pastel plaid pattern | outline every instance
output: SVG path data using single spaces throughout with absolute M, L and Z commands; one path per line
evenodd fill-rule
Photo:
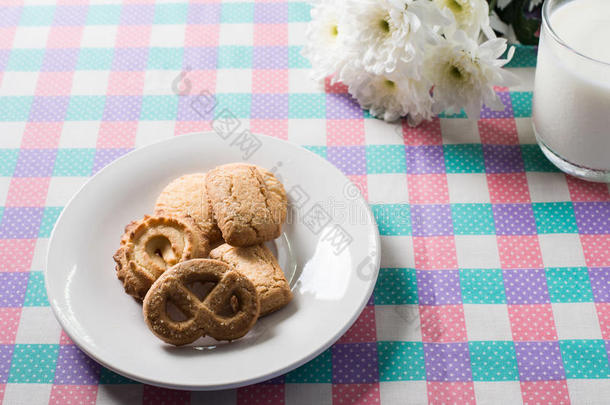
M 434 403 L 602 403 L 610 394 L 610 193 L 607 185 L 586 183 L 561 174 L 544 157 L 535 143 L 531 127 L 532 75 L 536 60 L 535 48 L 519 46 L 510 67 L 525 80 L 517 89 L 497 88 L 506 108 L 500 112 L 484 108 L 479 122 L 468 121 L 463 114 L 441 116 L 416 128 L 374 120 L 351 99 L 343 85 L 317 85 L 308 79 L 309 62 L 300 55 L 310 6 L 298 1 L 221 2 L 216 0 L 119 2 L 66 0 L 56 2 L 11 0 L 0 5 L 0 398 L 6 403 L 112 403 L 119 400 L 135 403 L 317 403 Z M 50 232 L 67 200 L 91 175 L 126 152 L 159 139 L 194 131 L 211 130 L 213 117 L 229 115 L 251 130 L 293 141 L 329 160 L 347 175 L 368 198 L 379 227 L 382 244 L 382 266 L 372 299 L 354 325 L 335 345 L 307 364 L 273 380 L 235 390 L 205 393 L 173 391 L 135 383 L 104 368 L 84 355 L 62 331 L 51 313 L 44 286 L 43 263 Z

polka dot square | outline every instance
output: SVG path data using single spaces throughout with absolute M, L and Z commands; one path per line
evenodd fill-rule
M 28 281 L 28 273 L 24 272 L 5 272 L 0 274 L 0 307 L 21 307 L 23 303 Z
M 485 167 L 482 146 L 479 144 L 456 144 L 454 145 L 444 145 L 444 152 L 445 164 L 447 173 L 485 173 Z
M 284 119 L 250 119 L 250 129 L 252 133 L 263 134 L 277 138 L 287 140 L 288 138 L 288 121 Z
M 493 204 L 493 211 L 497 235 L 534 235 L 537 233 L 536 224 L 531 204 Z
M 23 305 L 24 307 L 29 306 L 49 306 L 49 302 L 46 293 L 46 289 L 44 280 L 44 276 L 42 271 L 31 271 L 29 274 L 29 281 L 28 281 L 26 293 Z
M 332 383 L 332 356 L 331 349 L 328 349 L 309 362 L 290 372 L 285 375 L 285 383 Z
M 411 204 L 411 217 L 413 232 L 413 236 L 445 236 L 453 234 L 451 207 L 449 204 L 425 204 L 421 205 L 415 204 Z
M 0 272 L 20 272 L 29 271 L 36 243 L 36 239 L 0 239 Z M 20 252 L 20 255 L 15 255 L 14 252 Z
M 106 94 L 118 96 L 132 96 L 141 94 L 144 88 L 145 76 L 144 72 L 138 71 L 119 71 L 121 72 L 111 71 L 108 80 L 108 88 Z
M 282 93 L 287 91 L 288 87 L 288 70 L 257 70 L 252 70 L 252 93 Z
M 393 235 L 411 235 L 411 221 L 410 206 L 407 204 L 375 204 L 370 206 L 377 223 L 380 235 L 388 236 Z
M 413 240 L 415 259 L 415 264 L 417 269 L 425 270 L 442 269 L 455 269 L 458 267 L 454 236 L 437 236 L 435 237 L 414 237 Z
M 406 169 L 407 173 L 414 174 L 439 173 L 445 173 L 445 165 L 442 145 L 422 145 L 418 146 L 406 146 Z
M 467 343 L 424 343 L 427 379 L 429 381 L 447 381 L 460 382 L 472 381 L 472 375 L 469 352 Z
M 11 361 L 14 349 L 14 345 L 10 344 L 0 344 L 0 383 L 4 384 L 7 382 L 11 366 Z
M 423 344 L 420 342 L 378 342 L 379 367 L 380 381 L 396 381 L 425 380 L 426 377 Z
M 99 380 L 100 369 L 100 365 L 87 356 L 79 349 L 74 345 L 62 345 L 60 347 L 55 374 L 55 383 L 58 384 L 78 385 L 97 384 Z
M 487 180 L 490 197 L 490 201 L 493 203 L 528 203 L 531 201 L 526 174 L 524 173 L 494 173 L 487 175 Z
M 332 391 L 333 404 L 347 405 L 351 404 L 364 405 L 373 405 L 380 404 L 379 384 L 333 384 Z
M 97 393 L 98 388 L 97 385 L 53 385 L 50 396 L 49 405 L 63 405 L 80 404 L 85 405 L 90 404 L 92 405 L 96 403 Z
M 460 269 L 460 283 L 462 291 L 462 299 L 464 303 L 477 304 L 502 304 L 506 302 L 502 271 L 501 269 Z
M 567 378 L 597 379 L 604 378 L 610 378 L 610 367 L 608 363 L 608 356 L 606 350 L 605 344 L 603 340 L 583 340 L 563 340 L 559 342 L 564 366 Z
M 21 308 L 0 308 L 0 344 L 11 344 L 15 343 L 15 339 L 16 337 L 20 319 L 21 312 Z
M 610 303 L 595 303 L 598 318 L 602 336 L 602 338 L 606 340 L 610 340 Z
M 20 207 L 33 207 L 44 206 L 46 199 L 50 178 L 12 178 L 11 180 L 5 205 L 7 206 Z
M 586 267 L 579 267 L 575 268 L 546 268 L 546 276 L 551 302 L 593 302 L 593 297 L 591 285 L 589 279 L 589 274 Z
M 479 341 L 477 342 L 469 342 L 469 347 L 472 365 L 473 381 L 518 381 L 519 379 L 516 356 L 513 342 L 507 341 Z
M 59 122 L 27 122 L 24 129 L 20 147 L 23 149 L 43 149 L 41 148 L 53 149 L 58 146 L 62 131 L 64 127 L 64 123 Z
M 418 293 L 420 305 L 436 305 L 461 304 L 461 296 L 459 274 L 459 270 L 438 270 L 434 271 L 418 270 L 417 275 Z
M 145 405 L 165 404 L 170 405 L 181 405 L 190 402 L 190 392 L 186 391 L 169 389 L 147 385 L 143 385 L 143 391 L 142 404 Z
M 442 145 L 442 136 L 440 122 L 439 118 L 436 118 L 430 121 L 423 121 L 419 126 L 415 127 L 409 126 L 405 119 L 403 120 L 402 127 L 402 132 L 405 145 L 411 146 L 428 145 Z
M 363 310 L 358 318 L 352 326 L 348 330 L 338 341 L 338 343 L 349 343 L 372 342 L 376 342 L 376 334 L 375 311 L 374 306 L 366 306 Z
M 378 277 L 374 292 L 374 299 L 375 305 L 393 305 L 418 304 L 417 281 L 417 277 L 415 269 L 395 268 L 381 268 Z
M 421 322 L 422 338 L 423 342 L 431 343 L 452 342 L 460 342 L 467 341 L 466 325 L 464 315 L 464 310 L 462 305 L 442 305 L 436 306 L 422 305 L 419 309 Z
M 368 180 L 367 175 L 349 175 L 347 176 L 352 183 L 360 192 L 365 199 L 368 200 Z M 353 197 L 353 194 L 348 195 Z
M 420 174 L 410 175 L 407 175 L 407 181 L 409 198 L 409 202 L 413 204 L 420 204 L 449 203 L 449 195 L 447 178 L 445 174 Z
M 358 174 L 366 174 L 366 151 L 364 146 L 356 146 L 334 147 L 327 147 L 327 159 L 343 172 L 345 175 Z
M 610 230 L 610 201 L 604 202 L 580 202 L 574 203 L 574 212 L 580 233 L 587 234 L 607 234 Z
M 451 204 L 454 235 L 491 235 L 495 234 L 495 227 L 493 213 L 491 204 Z
M 574 212 L 574 208 L 572 202 L 550 202 L 546 203 L 534 203 L 532 206 L 536 222 L 538 233 L 578 233 L 578 229 Z
M 508 312 L 512 332 L 513 340 L 518 341 L 549 341 L 558 339 L 552 308 L 550 304 L 542 305 L 508 305 Z
M 482 144 L 497 145 L 515 145 L 519 144 L 518 134 L 515 120 L 512 118 L 499 118 L 495 119 L 480 119 L 478 122 L 478 128 Z
M 345 119 L 330 119 L 326 121 L 326 141 L 328 146 L 339 146 L 360 145 L 364 145 L 365 141 L 365 134 L 363 122 L 361 120 Z M 369 156 L 369 147 L 367 147 L 367 161 L 369 161 L 368 154 Z M 303 106 L 303 109 L 311 109 L 310 105 L 306 106 Z M 373 173 L 369 168 L 368 172 Z
M 565 379 L 565 374 L 562 361 L 559 342 L 515 342 L 515 346 L 519 369 L 520 381 L 526 381 L 561 380 Z
M 449 404 L 472 405 L 476 404 L 474 389 L 474 384 L 471 382 L 428 382 L 427 385 L 429 404 L 434 405 Z
M 284 404 L 285 393 L 285 389 L 284 385 L 263 385 L 260 384 L 256 385 L 251 385 L 237 389 L 237 405 L 275 405 Z M 187 395 L 185 402 L 189 400 Z M 188 395 L 188 391 L 184 393 Z
M 514 269 L 515 268 L 522 268 L 543 267 L 541 252 L 537 235 L 522 235 L 520 236 L 498 236 L 497 238 L 500 260 L 502 268 Z
M 377 362 L 377 347 L 376 343 L 351 343 L 347 344 L 335 344 L 332 348 L 332 358 L 333 384 L 375 383 L 379 381 Z
M 367 163 L 367 170 L 369 174 L 390 173 L 406 173 L 405 147 L 401 145 L 366 145 Z
M 118 148 L 133 147 L 135 142 L 138 125 L 138 123 L 134 121 L 135 122 L 101 122 L 96 147 L 101 148 Z
M 589 182 L 570 176 L 565 176 L 572 201 L 578 202 L 606 201 L 610 200 L 610 190 L 606 184 Z
M 59 345 L 53 344 L 26 344 L 28 345 L 17 344 L 14 349 L 8 383 L 42 383 L 49 384 L 53 383 L 56 362 L 59 350 Z
M 548 404 L 561 405 L 567 405 L 571 403 L 570 401 L 567 384 L 565 380 L 561 380 L 557 381 L 521 382 L 521 386 L 523 401 L 524 405 Z
M 507 304 L 534 304 L 549 303 L 550 301 L 547 286 L 545 273 L 544 269 L 514 269 L 512 270 L 504 270 L 503 274 L 507 300 Z
M 580 237 L 586 262 L 587 266 L 592 267 L 610 266 L 610 234 L 602 235 L 585 235 L 581 234 Z

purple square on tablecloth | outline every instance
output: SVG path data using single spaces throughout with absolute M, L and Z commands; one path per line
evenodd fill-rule
M 288 119 L 289 94 L 252 94 L 251 107 L 251 118 L 256 119 Z
M 100 374 L 100 365 L 86 355 L 74 345 L 61 345 L 59 351 L 55 373 L 55 377 L 54 384 L 63 385 L 94 385 L 98 383 Z
M 76 48 L 60 48 L 56 49 L 48 48 L 45 51 L 41 68 L 41 71 L 46 72 L 66 72 L 75 70 L 77 63 L 80 49 Z
M 121 18 L 120 25 L 148 25 L 153 23 L 154 19 L 155 6 L 152 2 L 151 4 L 126 4 L 122 5 Z
M 503 270 L 504 283 L 506 291 L 507 304 L 541 304 L 550 302 L 545 273 L 545 269 L 514 269 L 510 270 Z
M 537 232 L 536 224 L 531 204 L 493 204 L 492 208 L 495 224 L 497 235 L 535 235 Z
M 187 21 L 190 24 L 215 24 L 220 21 L 220 17 L 221 7 L 220 3 L 196 4 L 190 3 L 188 8 Z
M 89 7 L 88 5 L 59 5 L 55 7 L 55 12 L 54 16 L 53 25 L 58 26 L 80 26 L 85 25 L 87 18 Z
M 589 268 L 589 276 L 595 302 L 610 302 L 610 267 L 605 267 L 601 268 Z
M 280 375 L 280 376 L 267 380 L 266 380 L 256 385 L 283 385 L 285 382 L 285 375 Z
M 424 145 L 422 146 L 408 146 L 405 148 L 406 160 L 406 167 L 407 173 L 414 174 L 439 173 L 445 173 L 445 167 L 443 149 L 443 145 Z
M 436 305 L 461 304 L 461 294 L 459 274 L 459 270 L 417 270 L 417 285 L 420 305 Z
M 136 71 L 145 70 L 147 66 L 149 52 L 148 48 L 115 48 L 112 66 L 112 70 L 117 71 Z
M 329 119 L 358 119 L 363 118 L 363 110 L 354 98 L 349 93 L 326 93 L 326 117 Z
M 288 47 L 284 46 L 256 46 L 253 48 L 252 65 L 253 69 L 284 69 L 288 68 L 288 62 L 289 58 Z
M 0 71 L 4 71 L 8 62 L 8 61 L 10 54 L 10 50 L 8 49 L 0 49 Z
M 43 214 L 44 207 L 5 207 L 0 226 L 0 238 L 13 239 L 33 239 L 38 237 L 39 229 Z
M 2 272 L 0 275 L 0 307 L 18 307 L 22 306 L 27 287 L 29 276 L 29 272 Z
M 605 234 L 610 233 L 610 201 L 606 201 L 602 202 L 573 202 L 575 215 L 579 232 L 585 234 Z
M 65 118 L 69 103 L 69 96 L 39 96 L 34 98 L 30 109 L 29 120 L 33 122 L 59 122 L 64 120 Z
M 10 27 L 17 26 L 21 17 L 22 10 L 22 6 L 8 6 L 4 7 L 0 6 L 1 14 L 0 23 L 0 27 Z
M 521 381 L 529 381 L 560 380 L 565 379 L 565 373 L 561 356 L 559 342 L 555 341 L 545 341 L 543 342 L 515 342 L 515 348 L 518 365 L 519 375 Z
M 496 145 L 482 144 L 486 170 L 487 173 L 507 173 L 524 172 L 524 167 L 520 145 Z
M 335 344 L 332 348 L 332 370 L 333 376 L 332 380 L 334 384 L 374 383 L 379 381 L 378 373 L 377 346 L 376 342 L 369 342 L 367 343 L 359 343 Z
M 327 159 L 343 172 L 343 173 L 347 175 L 366 174 L 366 151 L 365 146 L 343 146 L 339 147 L 327 147 Z
M 14 345 L 8 345 L 2 344 L 0 347 L 0 384 L 4 384 L 7 382 L 10 371 L 11 362 L 14 349 Z
M 192 121 L 211 120 L 214 115 L 214 111 L 217 101 L 214 95 L 207 93 L 203 94 L 188 96 L 181 96 L 178 100 L 178 108 L 176 118 L 177 121 Z
M 288 20 L 288 3 L 282 2 L 266 3 L 254 2 L 254 23 L 286 23 Z
M 449 204 L 445 205 L 439 204 L 433 204 L 419 205 L 415 204 L 411 206 L 411 219 L 413 236 L 429 236 L 452 235 L 453 231 L 452 222 L 451 206 Z
M 472 381 L 472 374 L 469 351 L 467 343 L 424 343 L 425 364 L 427 379 L 429 381 L 460 382 Z
M 183 66 L 188 69 L 203 70 L 211 70 L 216 68 L 217 64 L 217 47 L 190 47 L 184 48 L 183 59 Z
M 139 119 L 142 101 L 142 97 L 138 96 L 107 96 L 106 99 L 103 116 L 103 120 L 108 121 L 136 121 Z
M 97 148 L 92 171 L 92 175 L 96 173 L 101 169 L 113 161 L 117 159 L 123 155 L 133 150 L 129 148 L 109 148 L 107 149 L 98 149 Z
M 14 173 L 14 177 L 48 177 L 52 176 L 56 155 L 56 149 L 21 149 L 19 155 Z
M 497 94 L 504 105 L 504 109 L 499 111 L 495 111 L 484 105 L 481 112 L 481 118 L 512 118 L 513 114 L 512 101 L 511 102 L 510 92 L 497 92 Z
M 373 306 L 374 304 L 374 298 L 375 294 L 373 293 L 372 293 L 368 300 L 366 305 L 369 306 Z

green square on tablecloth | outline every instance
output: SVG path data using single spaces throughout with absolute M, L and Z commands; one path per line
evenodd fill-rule
M 251 94 L 247 93 L 221 93 L 216 95 L 217 104 L 216 111 L 221 111 L 226 108 L 237 118 L 250 118 Z
M 0 149 L 0 176 L 4 177 L 8 177 L 12 176 L 15 168 L 19 153 L 19 149 Z
M 28 383 L 49 384 L 53 383 L 56 363 L 59 351 L 59 344 L 15 344 L 8 381 L 10 383 Z
M 443 145 L 445 164 L 447 173 L 485 173 L 485 168 L 482 144 L 457 144 L 455 145 Z
M 545 203 L 533 203 L 532 206 L 538 232 L 542 234 L 553 233 L 578 233 L 578 230 L 572 202 L 547 202 Z
M 104 367 L 101 367 L 99 384 L 139 384 L 135 381 L 120 375 Z
M 426 376 L 425 365 L 424 351 L 422 342 L 400 342 L 382 341 L 377 343 L 378 353 L 379 374 L 380 381 L 425 380 Z
M 70 97 L 68 108 L 66 115 L 66 121 L 82 121 L 89 120 L 93 121 L 102 119 L 105 105 L 105 96 L 83 95 L 76 95 Z
M 285 383 L 332 383 L 332 357 L 331 350 L 328 349 L 309 362 L 285 375 Z
M 515 53 L 513 57 L 509 63 L 505 67 L 515 68 L 516 67 L 536 67 L 537 59 L 537 48 L 533 46 L 517 44 L 508 46 L 511 47 L 515 47 Z M 508 49 L 502 57 L 505 58 L 508 51 Z
M 288 5 L 288 22 L 308 22 L 311 18 L 310 13 L 312 6 L 305 2 L 289 2 Z
M 546 274 L 547 284 L 551 302 L 561 303 L 580 302 L 593 302 L 592 290 L 587 267 L 570 267 L 568 268 L 546 268 Z
M 384 236 L 399 235 L 411 235 L 411 227 L 410 206 L 407 204 L 372 204 L 371 208 L 376 220 L 379 229 L 379 233 Z
M 114 50 L 111 48 L 80 48 L 76 70 L 110 70 L 113 62 Z
M 217 65 L 218 69 L 251 68 L 252 64 L 253 48 L 249 46 L 219 46 L 218 48 Z
M 506 303 L 506 299 L 502 271 L 501 269 L 460 269 L 460 283 L 463 303 L 468 304 L 502 304 Z
M 28 71 L 32 72 L 36 72 L 40 71 L 43 61 L 45 49 L 11 49 L 9 57 L 5 70 L 6 71 L 19 71 L 24 72 Z
M 301 55 L 302 46 L 288 46 L 288 61 L 290 69 L 310 69 L 311 65 L 308 59 Z
M 241 3 L 233 2 L 223 2 L 221 6 L 221 23 L 252 23 L 254 19 L 254 2 L 245 2 Z
M 311 145 L 303 145 L 304 148 L 316 154 L 325 159 L 326 159 L 327 150 L 327 146 Z
M 473 381 L 519 381 L 519 376 L 517 362 L 514 344 L 512 341 L 471 341 L 469 344 Z
M 27 121 L 29 116 L 30 109 L 33 98 L 30 96 L 8 96 L 2 97 L 0 96 L 0 117 L 0 121 L 8 122 Z
M 443 112 L 438 115 L 439 118 L 468 118 L 466 113 L 463 109 L 458 113 L 454 114 Z
M 397 173 L 406 173 L 406 168 L 405 147 L 402 145 L 367 145 L 366 148 L 367 170 L 368 174 Z
M 64 207 L 45 207 L 40 227 L 39 234 L 39 238 L 49 238 L 55 223 L 57 220 L 63 208 Z
M 454 234 L 459 235 L 480 235 L 495 234 L 495 227 L 493 213 L 491 204 L 481 203 L 460 203 L 456 204 L 451 204 Z
M 187 20 L 188 7 L 188 3 L 177 3 L 175 4 L 169 3 L 165 4 L 155 4 L 154 24 L 185 24 Z
M 86 25 L 116 25 L 120 22 L 121 10 L 121 4 L 97 4 L 95 5 L 89 5 L 87 17 Z
M 44 276 L 44 273 L 41 271 L 30 271 L 28 283 L 23 306 L 26 307 L 30 307 L 49 306 L 48 296 L 47 298 Z
M 379 274 L 374 291 L 374 301 L 376 305 L 395 305 L 418 304 L 417 278 L 415 269 L 401 268 L 380 268 Z
M 19 26 L 50 26 L 53 21 L 55 10 L 55 6 L 48 6 L 34 5 L 32 6 L 24 6 L 21 11 L 21 17 L 19 22 Z
M 510 92 L 510 95 L 514 113 L 514 118 L 527 117 L 531 117 L 532 113 L 532 92 Z
M 566 375 L 567 379 L 593 379 L 610 378 L 610 369 L 608 361 L 608 357 L 604 341 L 600 339 L 598 340 L 559 340 L 560 347 Z
M 148 69 L 173 70 L 182 70 L 183 48 L 167 47 L 149 47 L 148 61 L 147 65 Z
M 173 120 L 176 118 L 178 106 L 178 96 L 174 95 L 164 95 L 152 96 L 144 96 L 142 102 L 142 108 L 140 116 L 141 120 L 157 121 L 164 120 L 168 121 Z
M 66 148 L 60 148 L 57 152 L 53 176 L 89 176 L 92 171 L 96 150 L 93 148 L 74 148 L 70 149 Z
M 291 93 L 289 96 L 289 119 L 305 119 L 326 118 L 326 95 L 323 93 L 308 94 L 304 93 Z
M 521 149 L 524 163 L 524 167 L 526 172 L 559 172 L 559 169 L 552 164 L 544 155 L 540 147 L 536 144 L 522 144 Z

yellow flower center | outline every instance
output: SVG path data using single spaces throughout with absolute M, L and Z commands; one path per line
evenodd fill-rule
M 463 6 L 456 0 L 447 0 L 446 4 L 449 9 L 455 14 L 459 13 L 463 10 Z
M 394 90 L 396 86 L 395 82 L 391 80 L 387 79 L 385 79 L 383 83 L 389 90 Z
M 381 31 L 386 34 L 390 32 L 390 25 L 388 21 L 388 17 L 381 19 L 378 24 Z
M 334 37 L 338 36 L 338 27 L 336 24 L 331 26 L 330 31 L 331 36 Z

